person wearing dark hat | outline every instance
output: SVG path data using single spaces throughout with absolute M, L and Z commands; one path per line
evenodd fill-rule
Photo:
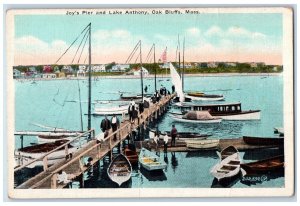
M 110 129 L 111 127 L 111 123 L 109 119 L 107 119 L 107 115 L 105 115 L 105 117 L 101 122 L 100 127 L 102 131 L 103 132 L 104 132 Z
M 171 135 L 171 146 L 175 146 L 176 145 L 176 141 L 175 143 L 177 134 L 177 130 L 175 126 L 176 125 L 172 125 L 172 128 L 170 133 Z

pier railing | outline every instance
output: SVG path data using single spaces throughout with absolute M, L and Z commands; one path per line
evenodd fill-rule
M 75 141 L 89 134 L 91 134 L 91 137 L 94 138 L 95 134 L 94 128 L 90 130 L 85 132 L 81 134 L 69 141 L 61 145 L 50 151 L 38 158 L 34 159 L 23 165 L 15 168 L 14 171 L 15 172 L 24 168 L 38 161 L 42 160 L 43 162 L 43 167 L 44 171 L 48 169 L 48 156 L 53 153 L 63 148 L 65 148 L 65 152 L 66 156 L 69 155 L 69 148 L 68 146 Z M 18 155 L 19 154 L 15 155 L 18 156 Z

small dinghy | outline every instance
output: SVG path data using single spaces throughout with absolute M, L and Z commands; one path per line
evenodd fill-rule
M 132 165 L 136 165 L 138 162 L 138 155 L 136 151 L 131 150 L 127 148 L 124 149 L 124 154 L 130 162 Z
M 110 115 L 114 114 L 119 115 L 125 113 L 123 114 L 127 114 L 128 112 L 128 105 L 118 105 L 120 106 L 110 107 L 101 107 L 95 108 L 94 113 L 92 114 L 97 115 Z
M 139 162 L 141 166 L 142 167 L 149 171 L 160 170 L 165 169 L 167 166 L 168 165 L 155 154 L 144 148 L 142 148 L 139 157 Z
M 275 145 L 282 146 L 284 143 L 284 138 L 282 137 L 257 137 L 247 136 L 243 136 L 243 140 L 246 144 L 253 145 Z
M 222 183 L 229 182 L 235 178 L 240 172 L 241 171 L 240 164 L 240 160 L 239 153 L 237 152 L 227 157 L 218 163 L 212 168 L 210 172 L 218 181 L 219 182 L 224 182 Z M 242 171 L 244 175 L 246 173 Z
M 233 146 L 228 146 L 219 153 L 218 154 L 221 160 L 222 160 L 228 157 L 229 156 L 234 155 L 232 154 L 238 153 L 239 155 L 238 149 Z
M 219 140 L 215 140 L 211 139 L 212 140 L 185 140 L 187 148 L 196 149 L 209 149 L 218 147 L 219 143 Z
M 170 115 L 174 120 L 179 122 L 194 123 L 220 123 L 222 120 L 222 118 L 217 118 L 210 115 L 208 111 L 190 111 L 183 115 L 170 114 Z
M 132 168 L 132 167 L 128 159 L 123 154 L 119 154 L 118 156 L 114 158 L 112 162 L 110 164 L 107 170 L 107 173 L 109 177 L 112 181 L 116 183 L 120 186 L 131 178 Z

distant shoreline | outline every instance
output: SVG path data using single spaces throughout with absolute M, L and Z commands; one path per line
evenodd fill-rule
M 221 77 L 240 76 L 279 76 L 283 74 L 281 73 L 197 73 L 195 74 L 186 74 L 183 76 L 188 77 Z M 113 75 L 109 76 L 92 76 L 92 80 L 97 79 L 139 79 L 140 77 L 141 76 L 127 75 Z M 77 77 L 49 78 L 25 78 L 15 79 L 18 80 L 36 80 L 41 81 L 46 80 L 44 81 L 51 80 L 75 80 L 79 79 L 80 80 L 84 80 L 88 78 L 87 76 L 85 77 Z M 170 78 L 170 75 L 162 75 L 161 74 L 157 75 L 158 80 L 159 79 L 164 78 Z M 152 75 L 144 76 L 145 79 L 150 78 L 154 78 L 154 74 L 150 74 Z

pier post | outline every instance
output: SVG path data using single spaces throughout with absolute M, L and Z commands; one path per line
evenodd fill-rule
M 43 159 L 43 169 L 45 172 L 48 168 L 48 158 L 46 155 Z
M 51 178 L 51 189 L 56 189 L 57 187 L 57 173 L 55 173 Z
M 24 140 L 23 135 L 20 136 L 21 144 L 21 148 L 22 150 L 24 146 L 23 143 L 23 138 Z

